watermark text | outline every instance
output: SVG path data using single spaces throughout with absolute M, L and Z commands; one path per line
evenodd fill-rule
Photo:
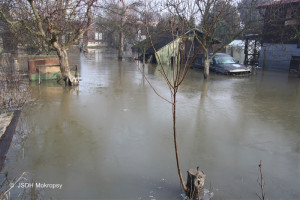
M 49 189 L 60 189 L 58 190 L 62 189 L 62 184 L 56 184 L 40 183 L 19 183 L 17 186 L 17 188 L 32 188 L 36 187 L 34 188 Z

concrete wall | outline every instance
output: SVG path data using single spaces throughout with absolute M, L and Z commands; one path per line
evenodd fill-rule
M 227 46 L 226 49 L 226 54 L 229 54 L 230 55 L 242 64 L 244 63 L 245 56 L 244 51 L 244 47 L 240 46 Z
M 297 44 L 274 44 L 265 43 L 262 47 L 260 52 L 259 61 L 259 67 L 264 67 L 265 64 L 265 69 L 274 70 L 285 71 L 289 71 L 290 65 L 290 63 L 292 56 L 300 56 L 300 48 L 297 48 Z
M 243 40 L 236 40 L 232 41 L 228 46 L 227 45 L 225 49 L 226 49 L 225 53 L 231 55 L 233 57 L 242 64 L 244 63 L 245 55 L 244 53 L 245 43 Z

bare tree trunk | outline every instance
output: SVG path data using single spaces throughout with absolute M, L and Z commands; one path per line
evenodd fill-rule
M 210 60 L 210 59 L 205 58 L 204 63 L 204 78 L 207 79 L 208 79 L 209 75 Z
M 71 73 L 69 61 L 67 51 L 65 48 L 58 45 L 52 45 L 56 47 L 58 57 L 59 57 L 60 66 L 60 70 L 62 75 L 63 80 L 65 81 L 65 85 L 68 86 L 75 86 L 79 84 L 79 83 L 77 80 Z
M 204 194 L 204 189 L 205 179 L 206 175 L 203 172 L 199 170 L 199 167 L 196 168 L 198 169 L 191 169 L 187 171 L 188 175 L 187 180 L 187 186 L 188 190 L 186 193 L 190 200 L 199 200 L 203 198 Z
M 206 41 L 204 41 L 203 44 L 203 50 L 204 66 L 204 70 L 203 74 L 204 72 L 203 76 L 204 74 L 204 79 L 208 79 L 209 78 L 209 74 L 210 60 L 208 52 L 209 51 L 206 47 L 205 49 Z
M 175 150 L 176 160 L 178 173 L 180 180 L 180 182 L 185 192 L 189 191 L 188 190 L 186 184 L 184 182 L 183 177 L 181 171 L 180 162 L 178 152 L 177 142 L 176 125 L 176 99 L 177 89 L 175 88 L 174 87 L 173 100 L 172 108 L 173 112 L 173 135 Z
M 145 65 L 146 61 L 146 48 L 144 46 L 142 51 L 143 55 L 143 65 Z
M 118 59 L 121 60 L 122 60 L 124 53 L 124 34 L 122 29 L 120 32 L 120 43 L 119 52 Z

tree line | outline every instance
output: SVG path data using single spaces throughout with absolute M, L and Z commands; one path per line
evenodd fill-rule
M 255 33 L 259 32 L 262 25 L 262 19 L 257 11 L 254 11 L 256 5 L 267 2 L 263 0 L 242 0 L 237 3 L 233 1 L 225 0 L 197 0 L 193 1 L 183 0 L 148 1 L 134 0 L 58 0 L 54 1 L 50 0 L 4 0 L 0 5 L 1 9 L 0 22 L 1 27 L 0 31 L 5 49 L 15 50 L 20 43 L 31 54 L 49 53 L 51 51 L 55 51 L 60 59 L 61 69 L 64 79 L 67 85 L 77 85 L 76 80 L 71 74 L 66 52 L 71 45 L 78 44 L 78 41 L 89 28 L 93 24 L 105 32 L 105 39 L 108 44 L 119 49 L 118 59 L 122 59 L 124 52 L 124 48 L 126 44 L 134 44 L 139 41 L 138 34 L 149 37 L 153 34 L 170 31 L 169 22 L 175 23 L 173 27 L 184 30 L 194 28 L 199 28 L 204 34 L 203 38 L 197 38 L 202 46 L 202 50 L 205 55 L 209 52 L 212 42 L 208 38 L 216 38 L 221 39 L 222 43 L 216 51 L 223 47 L 234 39 L 241 37 L 243 32 L 251 33 Z M 205 72 L 205 76 L 208 76 L 207 66 Z

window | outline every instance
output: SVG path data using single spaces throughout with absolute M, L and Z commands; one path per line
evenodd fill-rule
M 215 59 L 216 64 L 234 64 L 238 62 L 232 57 L 226 56 L 225 56 L 215 56 L 214 61 Z
M 299 15 L 298 7 L 296 5 L 295 7 L 291 7 L 287 8 L 286 14 L 286 18 L 285 25 L 295 25 L 300 24 Z
M 102 40 L 102 33 L 96 32 L 95 33 L 95 40 Z

